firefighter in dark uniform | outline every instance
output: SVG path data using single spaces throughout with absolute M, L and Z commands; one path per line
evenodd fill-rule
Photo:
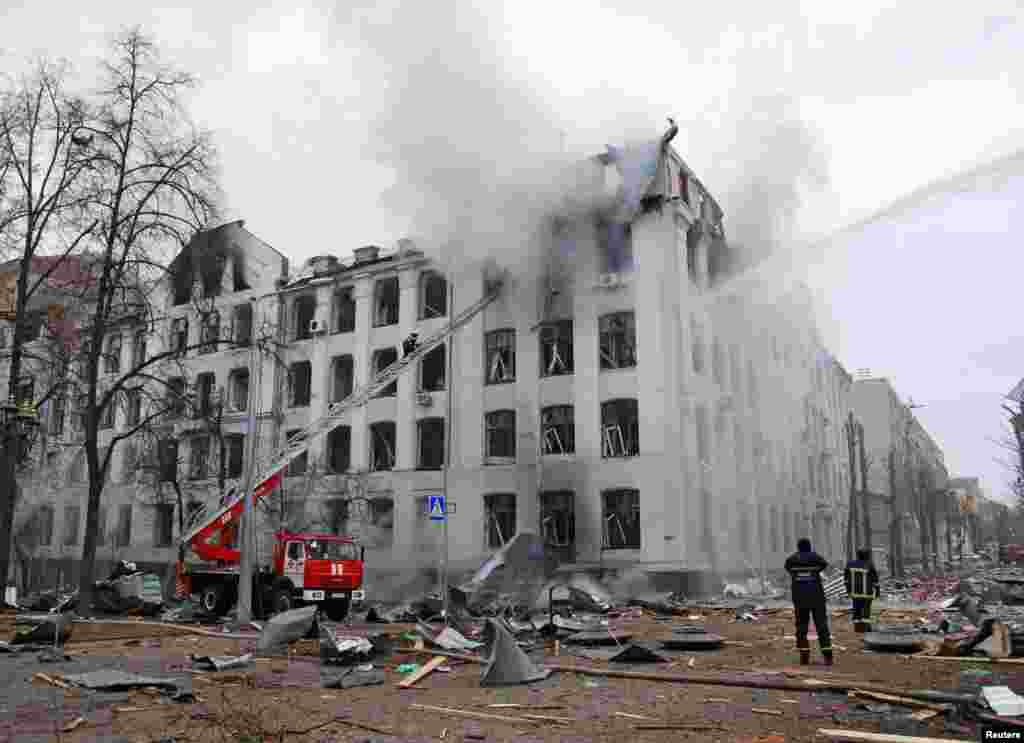
M 413 352 L 417 347 L 419 342 L 418 337 L 418 333 L 413 332 L 404 340 L 402 345 L 403 349 L 403 355 L 407 356 Z
M 858 549 L 857 558 L 849 562 L 844 570 L 844 579 L 846 591 L 852 602 L 854 628 L 856 633 L 871 632 L 870 618 L 872 601 L 880 595 L 879 578 L 877 571 L 871 559 L 871 552 L 866 549 Z
M 809 622 L 812 616 L 818 636 L 819 645 L 826 665 L 831 666 L 833 662 L 831 640 L 826 609 L 826 599 L 820 575 L 828 566 L 827 561 L 812 550 L 810 539 L 803 538 L 798 541 L 798 551 L 786 559 L 785 568 L 792 578 L 792 599 L 794 604 L 796 623 L 796 643 L 800 653 L 800 663 L 805 666 L 810 660 L 810 651 L 808 639 Z

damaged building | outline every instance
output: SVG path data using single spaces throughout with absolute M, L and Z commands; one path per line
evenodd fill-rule
M 586 162 L 577 175 L 578 189 L 551 225 L 550 263 L 540 281 L 510 281 L 499 298 L 365 405 L 347 410 L 340 424 L 289 465 L 281 488 L 260 511 L 265 528 L 322 529 L 354 535 L 366 546 L 371 588 L 375 568 L 435 564 L 442 529 L 427 516 L 428 495 L 446 492 L 451 508 L 448 551 L 454 565 L 471 565 L 524 530 L 541 533 L 563 563 L 585 569 L 639 568 L 671 580 L 690 574 L 748 575 L 777 570 L 800 536 L 809 536 L 830 560 L 842 557 L 850 469 L 841 427 L 849 411 L 850 377 L 820 342 L 807 289 L 798 286 L 764 306 L 720 290 L 747 267 L 726 239 L 723 210 L 668 142 L 638 190 L 624 153 L 611 152 Z M 239 479 L 247 463 L 247 405 L 257 404 L 260 460 L 403 354 L 403 341 L 414 332 L 426 338 L 482 297 L 482 267 L 469 263 L 447 276 L 408 240 L 389 251 L 366 245 L 349 257 L 319 256 L 289 274 L 287 259 L 236 222 L 199 235 L 172 267 L 164 319 L 141 342 L 182 350 L 182 372 L 166 386 L 189 405 L 167 413 L 157 449 L 120 446 L 101 516 L 106 534 L 100 553 L 145 563 L 175 560 L 177 486 L 188 513 L 215 506 L 224 486 Z M 48 496 L 47 530 L 76 535 L 38 545 L 37 554 L 52 558 L 79 553 L 85 500 L 73 489 Z M 272 340 L 254 371 L 248 343 L 255 336 Z M 117 347 L 127 360 L 140 341 L 126 328 Z M 110 429 L 128 425 L 128 409 L 116 413 Z

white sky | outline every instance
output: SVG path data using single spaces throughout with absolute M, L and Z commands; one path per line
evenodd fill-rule
M 0 29 L 0 69 L 38 53 L 67 57 L 85 74 L 110 33 L 136 22 L 155 35 L 170 59 L 204 80 L 191 108 L 197 121 L 218 134 L 229 218 L 243 218 L 254 232 L 297 261 L 322 252 L 345 254 L 366 243 L 389 245 L 423 223 L 415 194 L 435 185 L 445 199 L 487 197 L 513 182 L 530 184 L 523 161 L 560 147 L 562 130 L 570 154 L 589 154 L 628 135 L 658 136 L 672 114 L 682 127 L 674 145 L 724 204 L 730 225 L 730 194 L 772 187 L 771 179 L 794 181 L 786 165 L 806 157 L 799 137 L 769 141 L 764 124 L 739 123 L 752 113 L 765 115 L 755 96 L 786 95 L 818 138 L 831 185 L 806 200 L 795 228 L 806 234 L 822 234 L 937 178 L 1024 147 L 1024 76 L 1016 51 L 1024 46 L 1019 3 L 987 0 L 945 8 L 932 2 L 786 2 L 761 5 L 732 0 L 701 6 L 655 0 L 646 3 L 520 0 L 477 13 L 457 0 L 332 5 L 308 0 L 287 3 L 189 2 L 150 8 L 124 0 L 91 3 L 8 2 Z M 993 460 L 1003 453 L 987 439 L 1001 435 L 1000 397 L 1024 374 L 1021 327 L 1016 312 L 1024 260 L 1012 237 L 1024 229 L 1024 172 L 966 193 L 955 193 L 836 242 L 815 254 L 810 278 L 828 308 L 823 325 L 829 344 L 851 372 L 864 367 L 891 378 L 900 394 L 928 406 L 916 412 L 945 451 L 951 475 L 980 475 L 990 495 L 1003 494 L 1007 475 Z M 453 161 L 443 184 L 429 181 Z

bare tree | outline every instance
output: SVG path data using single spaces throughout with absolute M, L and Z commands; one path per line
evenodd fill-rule
M 0 276 L 0 319 L 13 320 L 14 329 L 10 352 L 8 397 L 17 399 L 21 391 L 23 356 L 34 318 L 32 310 L 38 296 L 50 293 L 67 273 L 68 258 L 85 244 L 95 224 L 85 207 L 86 187 L 96 166 L 96 155 L 88 148 L 89 134 L 83 129 L 89 113 L 83 100 L 67 92 L 68 65 L 43 60 L 36 63 L 30 72 L 20 77 L 7 79 L 0 95 L 0 257 L 15 257 L 18 270 Z M 6 585 L 9 571 L 9 556 L 17 492 L 15 451 L 5 451 L 0 472 L 0 545 L 0 585 Z
M 91 237 L 98 256 L 94 308 L 81 377 L 89 492 L 81 571 L 79 607 L 91 607 L 99 512 L 104 485 L 114 447 L 148 425 L 164 411 L 150 412 L 133 426 L 115 433 L 101 458 L 97 440 L 101 417 L 131 389 L 150 389 L 147 383 L 162 384 L 162 378 L 154 373 L 160 363 L 178 356 L 182 348 L 159 353 L 133 365 L 123 374 L 100 373 L 106 335 L 127 319 L 155 324 L 153 295 L 160 283 L 158 273 L 167 258 L 158 253 L 169 245 L 183 247 L 215 214 L 216 177 L 213 146 L 208 135 L 195 129 L 188 121 L 181 98 L 195 80 L 162 64 L 155 44 L 138 29 L 130 29 L 114 39 L 111 58 L 103 63 L 106 83 L 97 95 L 96 114 L 85 128 L 91 133 L 96 162 L 88 207 L 98 220 Z

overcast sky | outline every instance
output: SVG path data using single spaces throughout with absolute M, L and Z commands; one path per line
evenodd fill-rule
M 465 216 L 454 203 L 478 206 L 527 199 L 552 153 L 590 154 L 627 137 L 660 135 L 670 115 L 681 124 L 674 145 L 725 206 L 727 228 L 749 240 L 771 233 L 787 250 L 871 212 L 923 185 L 1024 147 L 1024 77 L 1017 52 L 1024 44 L 1021 10 L 1014 1 L 960 4 L 857 2 L 720 2 L 699 7 L 677 2 L 516 2 L 479 12 L 462 2 L 318 3 L 184 3 L 152 8 L 121 0 L 88 3 L 8 2 L 0 29 L 0 69 L 38 53 L 68 57 L 84 75 L 112 31 L 136 22 L 155 35 L 173 62 L 199 75 L 204 84 L 192 103 L 193 117 L 218 135 L 229 218 L 244 218 L 251 230 L 297 261 L 322 253 L 345 254 L 366 243 L 386 245 L 411 232 L 430 235 Z M 1003 453 L 987 439 L 1002 435 L 1001 398 L 1023 375 L 1019 298 L 1024 259 L 1013 237 L 1024 229 L 1024 169 L 1018 162 L 993 179 L 983 177 L 809 253 L 794 253 L 822 299 L 826 340 L 851 372 L 864 368 L 891 378 L 901 396 L 927 405 L 917 413 L 945 451 L 951 475 L 979 475 L 992 496 L 1004 494 L 1007 475 L 993 460 Z M 469 230 L 501 242 L 503 216 Z

